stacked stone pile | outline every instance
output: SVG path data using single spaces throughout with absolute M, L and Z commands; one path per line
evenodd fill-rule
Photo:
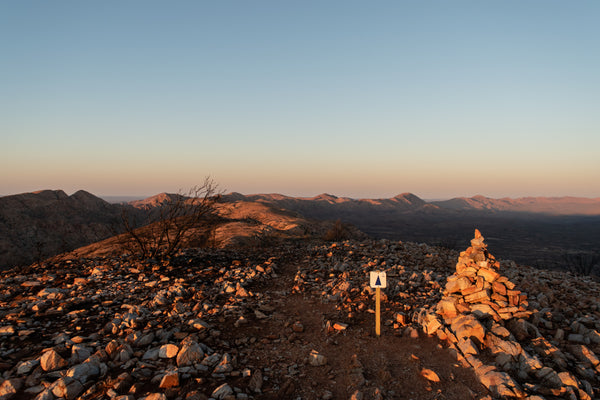
M 518 318 L 528 318 L 532 312 L 528 311 L 527 294 L 515 289 L 516 285 L 507 278 L 499 273 L 500 264 L 487 250 L 480 232 L 476 230 L 475 237 L 471 242 L 471 247 L 461 253 L 456 268 L 456 273 L 449 277 L 445 286 L 444 297 L 438 304 L 438 314 L 447 319 L 451 319 L 462 313 L 473 313 L 482 318 L 490 317 L 496 322 Z
M 530 309 L 526 293 L 519 291 L 516 284 L 501 274 L 500 264 L 487 250 L 480 232 L 476 230 L 470 247 L 460 254 L 454 274 L 448 277 L 443 296 L 435 308 L 423 308 L 415 317 L 426 333 L 437 336 L 448 343 L 462 363 L 473 368 L 480 381 L 498 398 L 524 398 L 535 399 L 546 398 L 593 399 L 598 393 L 600 363 L 592 350 L 584 345 L 584 337 L 596 337 L 597 331 L 588 328 L 582 323 L 572 322 L 575 328 L 586 332 L 587 336 L 576 337 L 581 343 L 562 343 L 564 351 L 559 348 L 556 334 L 548 339 L 540 332 L 539 325 L 543 324 L 538 309 Z M 588 316 L 588 322 L 599 320 Z

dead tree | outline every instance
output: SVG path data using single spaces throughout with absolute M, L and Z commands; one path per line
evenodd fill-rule
M 352 238 L 348 226 L 338 219 L 333 224 L 327 231 L 322 238 L 326 241 L 330 241 L 333 242 L 337 241 L 341 241 Z
M 122 220 L 125 233 L 122 243 L 126 250 L 143 259 L 162 259 L 172 256 L 185 244 L 193 241 L 196 246 L 201 245 L 203 236 L 208 241 L 217 219 L 215 205 L 221 195 L 217 191 L 218 187 L 211 178 L 206 178 L 202 185 L 192 187 L 186 192 L 181 191 L 177 194 L 169 195 L 159 204 L 147 210 L 147 223 L 139 228 L 134 216 L 127 209 L 123 209 Z M 191 240 L 192 235 L 196 236 Z

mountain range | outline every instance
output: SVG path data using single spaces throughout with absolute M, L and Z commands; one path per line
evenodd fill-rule
M 235 201 L 239 200 L 268 202 L 277 204 L 285 208 L 296 210 L 306 210 L 311 213 L 327 213 L 333 210 L 337 213 L 352 213 L 360 211 L 397 212 L 416 212 L 480 211 L 491 212 L 521 212 L 551 215 L 600 215 L 600 198 L 562 197 L 540 197 L 506 198 L 494 199 L 479 195 L 470 198 L 464 197 L 454 198 L 449 200 L 428 202 L 411 193 L 403 193 L 389 199 L 356 199 L 345 197 L 339 197 L 329 194 L 323 194 L 313 197 L 291 197 L 278 194 L 265 194 L 245 195 L 235 192 L 224 196 L 225 201 Z
M 600 198 L 557 197 L 553 198 L 537 197 L 493 199 L 481 196 L 428 202 L 411 193 L 404 193 L 388 199 L 355 199 L 324 194 L 309 198 L 270 194 L 245 195 L 233 192 L 222 196 L 218 211 L 228 225 L 220 231 L 221 243 L 232 245 L 241 242 L 231 237 L 254 236 L 266 229 L 281 237 L 298 237 L 320 234 L 327 228 L 318 221 L 339 221 L 351 224 L 372 237 L 432 243 L 452 248 L 461 247 L 476 226 L 489 232 L 488 240 L 500 256 L 535 265 L 552 267 L 560 254 L 571 251 L 584 252 L 596 251 L 600 242 Z M 166 200 L 175 199 L 180 195 L 163 193 L 144 199 L 114 205 L 92 194 L 82 190 L 69 196 L 63 190 L 44 190 L 36 192 L 0 197 L 0 267 L 29 264 L 38 260 L 107 239 L 123 232 L 121 217 L 123 211 L 137 218 L 139 226 Z M 292 225 L 301 228 L 294 230 L 284 228 Z

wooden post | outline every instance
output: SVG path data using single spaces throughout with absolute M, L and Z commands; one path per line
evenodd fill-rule
M 376 289 L 376 307 L 375 311 L 376 315 L 376 335 L 380 337 L 380 289 L 378 286 Z

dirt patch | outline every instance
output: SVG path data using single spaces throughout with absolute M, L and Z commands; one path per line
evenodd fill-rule
M 259 319 L 253 309 L 247 324 L 241 327 L 231 324 L 224 334 L 222 339 L 246 344 L 238 354 L 251 370 L 264 370 L 265 381 L 257 398 L 265 399 L 286 398 L 318 399 L 325 398 L 348 398 L 358 390 L 367 398 L 406 399 L 476 399 L 487 395 L 486 389 L 479 384 L 472 371 L 459 366 L 453 355 L 438 342 L 437 338 L 425 337 L 421 332 L 418 338 L 399 335 L 399 331 L 384 325 L 381 336 L 377 337 L 374 332 L 374 315 L 365 311 L 354 316 L 351 320 L 333 304 L 317 296 L 292 293 L 293 278 L 297 271 L 298 260 L 289 260 L 279 265 L 279 277 L 273 280 L 270 285 L 254 288 L 262 291 L 265 296 L 263 307 L 256 309 L 265 316 Z M 314 349 L 327 359 L 325 365 L 317 366 L 310 365 L 309 356 Z M 440 382 L 433 384 L 420 375 L 423 368 L 434 370 L 440 378 Z M 328 321 L 332 324 L 343 321 L 347 329 L 328 332 L 326 327 Z

